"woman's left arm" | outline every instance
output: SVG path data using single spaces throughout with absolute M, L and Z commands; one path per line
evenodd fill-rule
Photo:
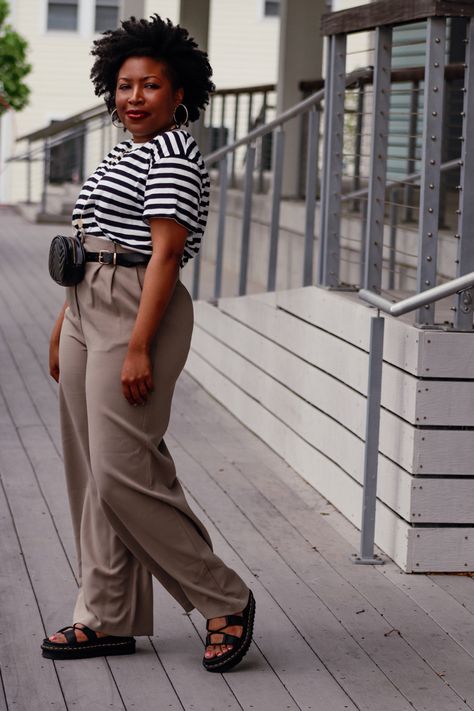
M 144 404 L 153 387 L 152 367 L 150 355 L 150 346 L 159 324 L 170 300 L 179 275 L 179 265 L 188 231 L 174 220 L 165 218 L 151 218 L 150 223 L 153 252 L 146 269 L 139 308 L 121 373 L 122 393 L 131 405 Z

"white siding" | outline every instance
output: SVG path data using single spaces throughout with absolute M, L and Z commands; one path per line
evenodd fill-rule
M 240 0 L 236 2 L 229 0 L 219 0 L 219 2 L 211 2 L 209 53 L 214 72 L 214 78 L 217 88 L 236 87 L 276 82 L 278 55 L 279 18 L 262 18 L 261 0 Z

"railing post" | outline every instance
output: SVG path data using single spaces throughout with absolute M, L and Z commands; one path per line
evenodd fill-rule
M 436 284 L 437 262 L 437 246 L 439 211 L 440 181 L 440 167 L 442 155 L 442 142 L 446 40 L 446 18 L 428 18 L 427 43 L 427 50 L 424 85 L 423 133 L 422 172 L 420 191 L 420 208 L 418 248 L 417 291 L 421 292 Z M 435 304 L 430 304 L 418 310 L 416 319 L 419 324 L 430 325 L 434 323 Z
M 317 281 L 319 285 L 323 285 L 323 277 L 325 257 L 325 232 L 328 184 L 329 169 L 328 148 L 330 127 L 328 106 L 332 87 L 331 68 L 332 37 L 327 37 L 326 42 L 325 51 L 326 71 L 324 101 L 324 129 L 323 152 L 323 160 L 320 190 L 320 223 L 318 253 L 318 276 Z
M 308 139 L 306 183 L 305 226 L 304 254 L 303 261 L 303 286 L 313 285 L 313 268 L 314 234 L 317 184 L 317 168 L 320 119 L 320 113 L 318 108 L 314 107 L 309 113 L 308 120 Z
M 27 161 L 27 202 L 29 205 L 32 201 L 32 159 L 31 140 L 28 140 Z
M 361 165 L 362 136 L 363 126 L 365 96 L 364 83 L 361 79 L 358 84 L 357 109 L 355 145 L 354 152 L 355 152 L 354 161 L 353 191 L 359 190 L 361 185 L 360 175 Z M 353 211 L 359 211 L 360 205 L 360 201 L 356 198 L 353 203 Z
M 192 292 L 192 296 L 193 300 L 197 300 L 199 297 L 200 275 L 200 270 L 201 250 L 193 259 L 194 264 L 193 267 Z
M 362 508 L 360 546 L 360 555 L 352 557 L 353 563 L 364 564 L 383 564 L 382 560 L 374 554 L 375 519 L 376 513 L 378 461 L 382 374 L 383 366 L 384 318 L 378 315 L 371 318 L 369 355 L 367 402 L 366 409 L 366 424 L 364 458 L 363 503 Z
M 269 260 L 267 282 L 267 290 L 271 291 L 275 290 L 276 284 L 277 259 L 279 231 L 280 227 L 280 212 L 282 185 L 285 134 L 283 128 L 279 127 L 275 132 L 273 180 L 272 208 L 271 219 Z
M 237 141 L 238 137 L 239 109 L 239 93 L 236 93 L 235 96 L 234 119 L 234 132 L 233 141 Z M 236 152 L 234 149 L 232 156 L 230 185 L 232 187 L 236 186 L 235 185 L 235 180 L 236 158 Z
M 474 245 L 472 232 L 474 223 L 474 175 L 472 166 L 474 151 L 474 19 L 470 19 L 467 30 L 465 64 L 463 118 L 460 178 L 457 265 L 457 276 L 461 276 L 474 270 Z M 471 330 L 473 325 L 473 312 L 472 299 L 467 298 L 463 293 L 456 297 L 455 327 L 462 330 Z
M 219 161 L 219 206 L 217 236 L 216 257 L 214 296 L 216 300 L 221 296 L 221 291 L 223 257 L 225 230 L 227 199 L 228 169 L 227 164 L 227 154 Z
M 326 125 L 328 132 L 325 137 L 327 144 L 327 150 L 325 157 L 324 223 L 322 225 L 320 238 L 323 242 L 320 276 L 320 284 L 329 287 L 337 287 L 339 283 L 340 237 L 340 203 L 342 183 L 343 149 L 344 114 L 346 49 L 346 35 L 340 34 L 331 37 L 331 45 L 329 79 L 331 86 L 325 108 L 327 115 Z
M 47 137 L 44 142 L 44 150 L 43 173 L 43 186 L 41 204 L 41 209 L 42 213 L 46 213 L 47 207 L 47 192 L 49 180 L 50 168 L 50 142 Z
M 375 52 L 375 64 L 373 86 L 373 108 L 371 134 L 371 144 L 369 174 L 369 183 L 366 238 L 364 283 L 365 288 L 379 292 L 381 287 L 383 259 L 384 213 L 389 116 L 390 100 L 392 32 L 392 27 L 378 27 L 376 31 Z
M 245 179 L 243 202 L 242 231 L 241 248 L 241 257 L 239 281 L 239 295 L 246 294 L 250 235 L 252 201 L 253 175 L 255 160 L 255 153 L 256 151 L 255 144 L 249 144 L 246 156 Z

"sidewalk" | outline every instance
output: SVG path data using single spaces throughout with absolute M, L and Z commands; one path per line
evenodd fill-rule
M 359 533 L 270 449 L 201 388 L 186 372 L 181 375 L 176 389 L 171 422 L 166 438 L 191 504 L 210 531 L 217 552 L 252 586 L 257 602 L 255 639 L 243 663 L 226 675 L 209 674 L 201 666 L 205 622 L 196 611 L 186 615 L 160 586 L 155 586 L 155 636 L 137 639 L 137 655 L 55 663 L 41 657 L 39 645 L 44 636 L 69 623 L 76 588 L 74 548 L 62 468 L 58 426 L 56 385 L 47 372 L 48 337 L 63 298 L 62 290 L 49 279 L 46 252 L 58 226 L 28 224 L 7 207 L 0 210 L 0 711 L 213 711 L 236 710 L 271 711 L 457 711 L 474 709 L 474 581 L 470 575 L 404 575 L 390 559 L 382 566 L 355 566 L 349 558 L 358 549 Z

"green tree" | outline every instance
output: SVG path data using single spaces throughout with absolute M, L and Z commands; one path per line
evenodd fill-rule
M 9 108 L 19 111 L 27 104 L 30 92 L 29 88 L 23 81 L 24 77 L 31 71 L 31 65 L 26 61 L 27 43 L 6 21 L 9 11 L 7 0 L 0 0 L 0 115 Z

